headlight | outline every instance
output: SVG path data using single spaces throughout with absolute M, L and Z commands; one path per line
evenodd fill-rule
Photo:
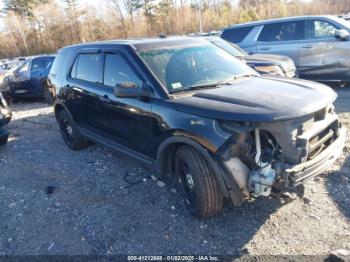
M 284 76 L 284 74 L 280 67 L 278 66 L 256 66 L 253 68 L 261 73 L 276 75 L 279 75 Z

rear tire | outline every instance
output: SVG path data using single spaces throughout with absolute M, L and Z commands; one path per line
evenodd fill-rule
M 58 122 L 60 127 L 61 134 L 63 138 L 64 141 L 69 148 L 73 150 L 80 150 L 86 148 L 90 144 L 88 140 L 87 140 L 82 136 L 72 120 L 69 116 L 67 112 L 63 109 L 59 114 L 58 118 Z
M 177 182 L 179 186 L 179 189 L 183 196 L 185 205 L 192 215 L 201 219 L 213 216 L 220 212 L 222 210 L 223 202 L 223 197 L 219 188 L 219 184 L 213 171 L 202 155 L 193 148 L 189 146 L 182 146 L 176 151 L 175 160 L 175 171 Z

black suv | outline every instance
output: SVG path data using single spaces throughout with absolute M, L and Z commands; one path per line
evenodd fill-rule
M 70 46 L 60 49 L 49 76 L 49 82 L 56 91 L 55 112 L 64 141 L 72 149 L 77 150 L 89 146 L 89 140 L 123 152 L 154 168 L 162 179 L 172 179 L 178 183 L 185 204 L 191 213 L 201 218 L 217 214 L 222 208 L 225 198 L 229 199 L 238 207 L 247 199 L 260 196 L 269 196 L 273 191 L 280 192 L 301 188 L 303 182 L 321 173 L 333 163 L 341 153 L 345 140 L 345 134 L 332 104 L 336 97 L 335 92 L 323 84 L 281 77 L 262 77 L 245 64 L 216 46 L 203 39 L 188 37 L 174 37 L 170 38 L 110 41 Z

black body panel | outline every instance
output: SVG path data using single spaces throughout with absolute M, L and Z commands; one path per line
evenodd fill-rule
M 335 92 L 326 87 L 310 82 L 285 78 L 259 77 L 241 79 L 236 84 L 221 86 L 215 89 L 197 91 L 189 96 L 180 97 L 174 101 L 175 108 L 180 111 L 196 115 L 200 115 L 216 119 L 240 121 L 252 121 L 257 122 L 289 119 L 309 114 L 318 110 L 330 104 L 335 100 L 336 96 Z

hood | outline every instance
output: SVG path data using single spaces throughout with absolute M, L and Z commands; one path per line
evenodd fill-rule
M 336 98 L 336 94 L 333 90 L 326 86 L 315 82 L 279 77 L 251 77 L 242 79 L 231 85 L 223 85 L 213 89 L 204 89 L 180 96 L 176 96 L 175 100 L 173 101 L 175 109 L 182 112 L 213 119 L 217 119 L 239 121 L 252 121 L 257 122 L 283 120 L 294 118 L 309 114 L 317 111 L 332 103 Z
M 253 64 L 256 66 L 262 65 L 266 66 L 273 65 L 280 65 L 281 63 L 291 61 L 290 57 L 277 55 L 263 54 L 251 54 L 253 55 L 248 55 L 245 57 L 244 58 L 248 64 Z

